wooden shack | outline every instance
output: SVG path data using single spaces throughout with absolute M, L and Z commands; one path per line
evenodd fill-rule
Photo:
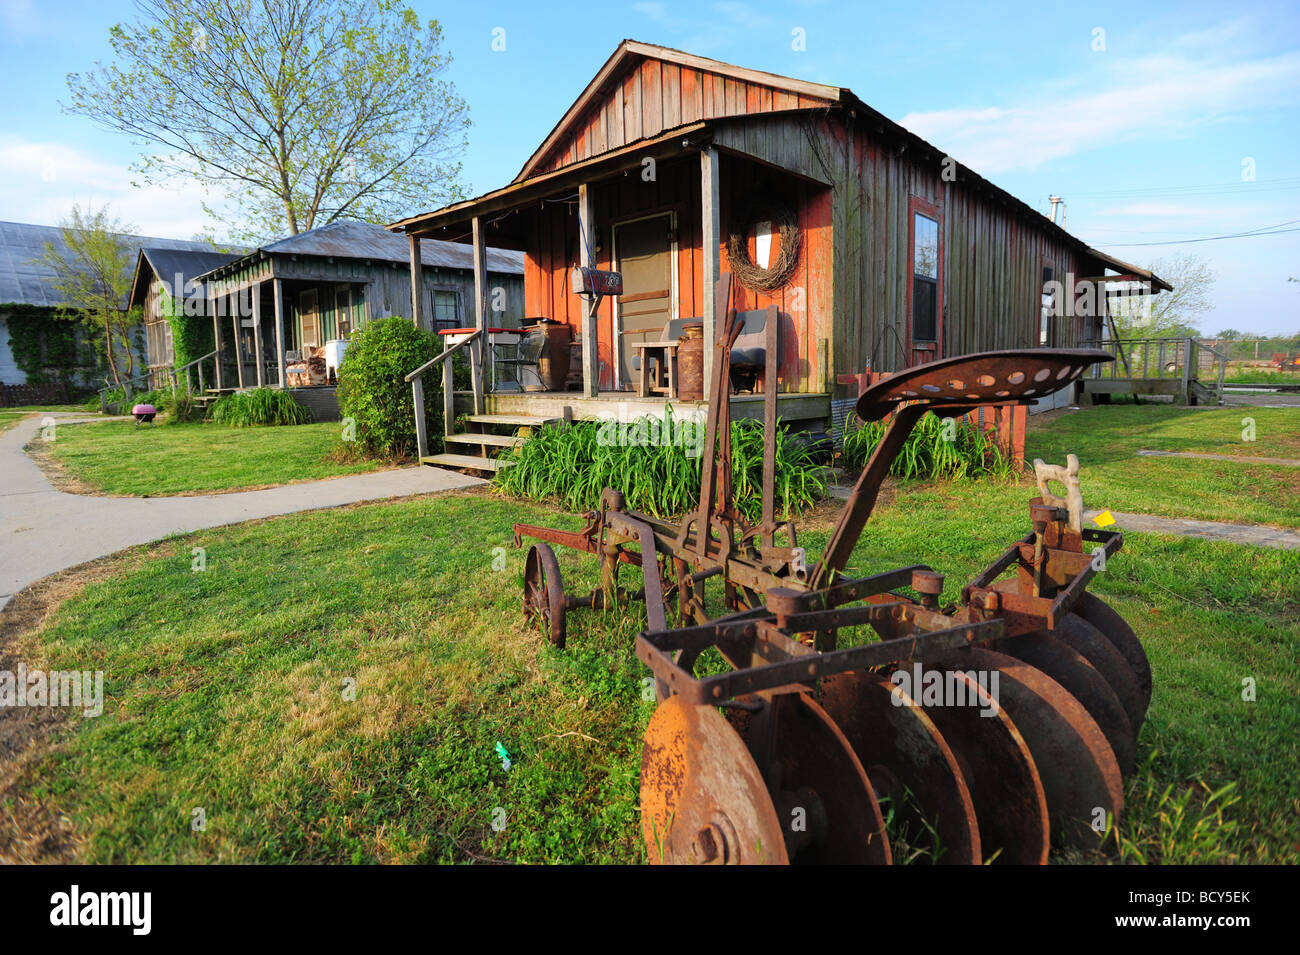
M 370 319 L 397 315 L 415 318 L 418 325 L 431 330 L 461 327 L 471 320 L 475 291 L 471 248 L 446 242 L 424 242 L 417 268 L 419 294 L 413 297 L 408 242 L 379 226 L 361 222 L 339 221 L 258 248 L 199 276 L 210 302 L 215 346 L 221 358 L 216 370 L 216 389 L 263 387 L 288 388 L 321 419 L 338 416 L 332 368 L 326 371 L 324 353 L 330 342 L 344 342 L 352 330 Z M 523 258 L 519 253 L 492 249 L 484 254 L 488 286 L 501 291 L 488 302 L 495 325 L 518 327 L 524 313 Z
M 1150 293 L 1169 286 L 1157 277 L 1092 248 L 1021 201 L 862 102 L 848 89 L 797 80 L 627 39 L 613 53 L 509 184 L 473 199 L 402 220 L 388 227 L 418 240 L 441 239 L 523 251 L 526 314 L 566 322 L 582 340 L 585 374 L 580 395 L 489 394 L 488 411 L 596 416 L 595 399 L 629 398 L 634 378 L 628 363 L 636 343 L 658 335 L 670 319 L 698 316 L 711 343 L 719 321 L 711 291 L 720 272 L 734 274 L 731 308 L 746 310 L 777 306 L 781 314 L 780 413 L 785 421 L 826 426 L 852 402 L 859 373 L 891 371 L 944 356 L 1012 347 L 1068 346 L 1104 336 L 1104 306 L 1085 315 L 1062 297 L 1105 299 L 1110 283 L 1139 280 Z M 606 298 L 592 318 L 569 284 L 574 265 L 621 271 L 624 295 Z

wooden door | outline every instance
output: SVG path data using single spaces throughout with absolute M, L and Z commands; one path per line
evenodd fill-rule
M 316 289 L 309 289 L 300 293 L 298 302 L 301 331 L 300 343 L 303 351 L 303 359 L 307 358 L 309 353 L 307 349 L 322 345 L 321 336 L 318 294 Z
M 636 355 L 636 342 L 661 340 L 664 327 L 673 318 L 676 299 L 674 260 L 673 218 L 669 213 L 614 225 L 615 268 L 622 273 L 624 293 L 618 298 L 618 363 L 615 387 L 625 389 L 635 380 L 630 360 Z

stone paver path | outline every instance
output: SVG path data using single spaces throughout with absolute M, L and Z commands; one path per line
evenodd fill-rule
M 1111 511 L 1116 523 L 1106 528 L 1128 531 L 1157 533 L 1225 541 L 1240 544 L 1288 549 L 1300 549 L 1300 531 L 1283 529 L 1264 525 L 1255 525 L 1172 518 Z M 1084 525 L 1096 527 L 1091 521 L 1102 511 L 1089 509 L 1084 515 Z
M 0 609 L 20 590 L 47 575 L 140 544 L 156 541 L 171 535 L 267 517 L 329 507 L 471 487 L 486 482 L 452 471 L 420 466 L 314 481 L 261 490 L 197 496 L 147 498 L 117 498 L 70 494 L 56 490 L 22 448 L 37 436 L 43 417 L 26 418 L 0 436 Z M 74 422 L 78 416 L 54 415 L 60 423 Z
M 1293 467 L 1300 467 L 1300 459 L 1258 457 L 1192 452 L 1179 452 L 1141 449 L 1135 452 L 1140 456 L 1155 456 L 1256 463 L 1271 465 Z

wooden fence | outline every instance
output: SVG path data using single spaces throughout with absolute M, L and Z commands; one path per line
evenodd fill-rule
M 65 404 L 69 402 L 69 392 L 67 386 L 61 383 L 39 385 L 33 384 L 16 384 L 10 385 L 0 384 L 0 407 L 13 407 L 40 404 Z

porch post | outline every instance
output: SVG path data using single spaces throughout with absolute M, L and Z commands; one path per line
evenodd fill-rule
M 487 352 L 487 343 L 484 339 L 488 336 L 487 301 L 486 252 L 480 216 L 473 216 L 472 224 L 474 280 L 476 305 L 475 310 L 475 328 L 481 333 L 476 347 L 470 347 L 468 355 L 471 371 L 475 414 L 484 413 L 484 368 L 483 357 Z
M 582 346 L 583 392 L 586 397 L 596 397 L 599 391 L 599 370 L 597 325 L 598 299 L 593 297 L 585 303 L 585 312 L 582 322 L 583 341 Z M 585 182 L 579 186 L 579 248 L 580 262 L 584 267 L 595 268 L 596 264 L 593 256 L 594 234 L 594 213 L 589 185 Z M 615 354 L 619 343 L 611 342 L 611 354 Z
M 286 370 L 284 336 L 282 282 L 278 277 L 272 280 L 274 301 L 275 342 L 277 362 L 278 384 L 281 389 L 286 388 Z
M 408 235 L 410 265 L 411 297 L 411 318 L 416 328 L 425 328 L 422 305 L 423 297 L 422 264 L 420 246 L 420 238 L 415 235 Z
M 216 298 L 210 285 L 207 290 L 206 303 L 213 323 L 216 354 L 215 359 L 215 384 L 218 391 L 222 390 L 224 385 L 223 372 L 223 339 L 220 322 L 216 305 Z
M 251 286 L 252 301 L 255 359 L 256 363 L 255 370 L 256 381 L 259 388 L 265 387 L 265 366 L 263 346 L 260 282 Z
M 717 150 L 710 145 L 701 149 L 701 187 L 702 271 L 703 337 L 706 344 L 706 351 L 703 370 L 704 376 L 704 393 L 706 397 L 712 394 L 713 350 L 716 346 L 719 318 L 725 322 L 725 316 L 716 315 L 714 290 L 720 273 L 720 203 L 719 162 Z
M 241 390 L 245 387 L 243 363 L 243 359 L 240 344 L 240 320 L 234 294 L 227 291 L 226 297 L 227 307 L 230 313 L 234 339 L 234 348 L 237 370 L 237 379 Z

